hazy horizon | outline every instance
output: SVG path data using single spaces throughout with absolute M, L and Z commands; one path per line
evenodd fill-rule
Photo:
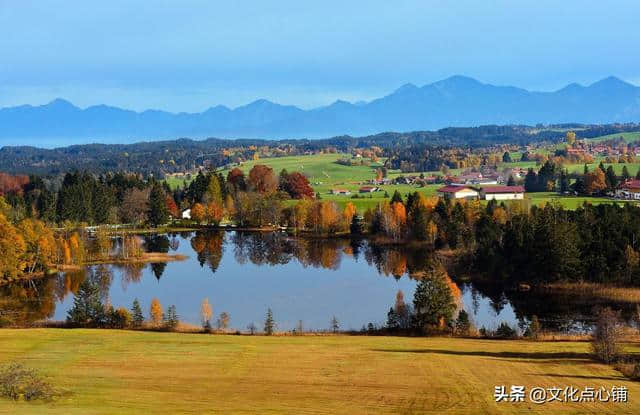
M 156 109 L 174 112 L 199 112 L 218 104 L 234 108 L 261 99 L 307 109 L 327 105 L 337 100 L 366 101 L 388 94 L 406 82 L 422 85 L 459 73 L 492 85 L 512 85 L 532 91 L 552 91 L 574 82 L 586 85 L 612 75 L 636 85 L 640 84 L 640 58 L 632 52 L 640 42 L 640 32 L 636 30 L 640 4 L 629 0 L 609 4 L 593 1 L 536 1 L 479 3 L 469 0 L 456 3 L 456 8 L 443 1 L 349 2 L 328 1 L 316 4 L 301 4 L 292 1 L 227 3 L 193 0 L 177 3 L 166 1 L 155 2 L 151 8 L 147 1 L 118 0 L 94 5 L 76 0 L 40 2 L 0 0 L 0 45 L 4 58 L 0 70 L 0 107 L 43 104 L 61 97 L 83 108 L 99 103 L 134 110 Z

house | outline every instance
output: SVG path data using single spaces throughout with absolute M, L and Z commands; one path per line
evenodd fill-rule
M 359 193 L 372 193 L 378 190 L 378 187 L 372 186 L 363 186 L 359 188 Z
M 191 209 L 187 209 L 183 211 L 181 215 L 182 219 L 191 219 Z
M 347 189 L 332 189 L 330 193 L 336 195 L 349 195 L 352 193 Z
M 615 196 L 618 198 L 625 199 L 640 200 L 640 180 L 628 180 L 623 183 L 616 189 Z
M 460 199 L 477 199 L 479 195 L 477 191 L 470 187 L 466 186 L 458 186 L 450 185 L 442 187 L 437 190 L 438 196 L 445 198 Z
M 519 200 L 524 199 L 524 193 L 525 191 L 523 186 L 484 186 L 480 188 L 480 194 L 482 199 L 489 200 Z

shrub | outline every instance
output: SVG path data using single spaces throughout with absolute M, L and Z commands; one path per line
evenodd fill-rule
M 499 338 L 513 338 L 517 336 L 517 333 L 515 329 L 505 322 L 502 322 L 496 330 L 495 332 L 495 336 Z
M 620 342 L 622 325 L 621 324 L 619 313 L 614 311 L 607 307 L 599 312 L 592 340 L 592 350 L 598 359 L 606 363 L 610 363 L 616 360 L 621 355 L 621 347 Z
M 108 326 L 112 328 L 121 329 L 127 328 L 131 325 L 132 321 L 132 317 L 129 311 L 125 307 L 121 307 L 117 309 L 110 308 L 108 316 Z
M 16 400 L 22 398 L 26 401 L 39 400 L 50 400 L 57 396 L 57 393 L 52 386 L 43 379 L 35 370 L 24 367 L 22 364 L 12 363 L 0 369 L 0 396 Z

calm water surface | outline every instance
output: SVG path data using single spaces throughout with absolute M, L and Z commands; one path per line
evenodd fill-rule
M 148 250 L 184 254 L 188 260 L 163 264 L 120 266 L 115 265 L 90 267 L 84 272 L 62 274 L 39 282 L 33 287 L 23 283 L 3 287 L 0 293 L 0 314 L 24 324 L 41 319 L 64 320 L 73 303 L 73 294 L 84 278 L 93 278 L 102 288 L 104 297 L 114 305 L 129 308 L 136 297 L 147 315 L 152 298 L 158 298 L 164 307 L 175 305 L 181 320 L 200 325 L 200 302 L 207 297 L 216 316 L 223 311 L 230 314 L 230 328 L 244 330 L 251 322 L 261 329 L 267 308 L 272 308 L 279 330 L 292 330 L 301 319 L 306 330 L 327 330 L 332 316 L 336 316 L 343 330 L 358 330 L 369 322 L 382 325 L 398 291 L 403 291 L 406 302 L 411 302 L 417 281 L 410 277 L 428 257 L 427 253 L 400 247 L 383 247 L 346 240 L 309 240 L 290 237 L 283 233 L 201 232 L 144 237 Z M 514 326 L 535 314 L 539 316 L 545 326 L 567 330 L 579 330 L 592 319 L 593 302 L 524 293 L 506 293 L 497 285 L 484 286 L 458 283 L 461 293 L 458 305 L 468 311 L 477 327 L 495 328 L 504 321 Z

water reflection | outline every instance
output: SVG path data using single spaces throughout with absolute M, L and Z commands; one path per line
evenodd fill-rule
M 100 265 L 35 281 L 14 283 L 0 287 L 0 324 L 22 326 L 44 319 L 63 320 L 82 281 L 89 277 L 100 287 L 103 298 L 116 306 L 130 307 L 134 298 L 138 298 L 147 312 L 151 298 L 158 297 L 164 306 L 175 304 L 182 320 L 199 324 L 199 303 L 207 296 L 212 302 L 216 313 L 229 312 L 231 321 L 230 327 L 241 329 L 252 323 L 260 327 L 267 307 L 273 308 L 281 330 L 292 330 L 302 319 L 306 329 L 328 329 L 330 316 L 337 315 L 343 329 L 357 329 L 371 322 L 378 325 L 384 324 L 389 307 L 393 305 L 398 290 L 403 290 L 406 301 L 411 302 L 416 282 L 432 254 L 421 249 L 403 246 L 373 244 L 365 240 L 336 239 L 330 240 L 295 238 L 280 232 L 267 233 L 204 231 L 202 232 L 141 236 L 147 251 L 179 253 L 190 257 L 187 261 L 169 263 Z M 503 320 L 514 326 L 537 315 L 544 327 L 569 331 L 582 330 L 593 321 L 593 305 L 608 305 L 622 310 L 624 318 L 632 319 L 636 304 L 619 304 L 565 295 L 507 290 L 500 284 L 459 283 L 452 288 L 459 291 L 459 304 L 466 309 L 477 327 L 496 328 Z M 451 272 L 453 278 L 461 276 Z

